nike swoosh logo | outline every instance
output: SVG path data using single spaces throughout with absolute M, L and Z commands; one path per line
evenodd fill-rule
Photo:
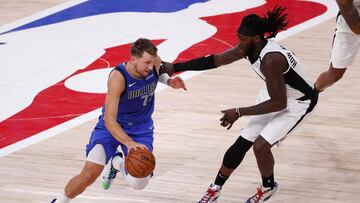
M 129 83 L 129 87 L 131 87 L 137 83 L 135 82 L 130 84 Z
M 153 77 L 153 74 L 151 74 L 151 75 L 146 77 L 146 81 L 147 80 Z

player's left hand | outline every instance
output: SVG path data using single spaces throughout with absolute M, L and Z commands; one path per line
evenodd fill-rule
M 235 121 L 239 118 L 238 114 L 236 113 L 236 109 L 234 108 L 230 109 L 220 111 L 225 114 L 223 116 L 220 120 L 220 125 L 224 127 L 228 127 L 227 128 L 228 131 L 232 126 Z
M 173 78 L 170 78 L 168 81 L 168 85 L 173 88 L 175 89 L 179 89 L 181 88 L 185 90 L 187 90 L 186 86 L 183 80 L 181 79 L 183 78 L 177 77 Z

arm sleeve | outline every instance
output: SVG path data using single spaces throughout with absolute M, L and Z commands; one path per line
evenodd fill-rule
M 190 71 L 200 71 L 205 70 L 212 69 L 216 68 L 214 61 L 214 55 L 209 55 L 207 56 L 206 56 L 190 60 L 186 62 L 180 63 L 176 63 L 172 66 L 174 66 L 174 72 L 179 72 L 192 70 Z

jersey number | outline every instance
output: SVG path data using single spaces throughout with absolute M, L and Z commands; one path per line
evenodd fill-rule
M 150 94 L 145 95 L 140 98 L 143 99 L 143 106 L 145 106 L 152 101 L 152 96 L 153 98 L 154 93 L 150 93 Z

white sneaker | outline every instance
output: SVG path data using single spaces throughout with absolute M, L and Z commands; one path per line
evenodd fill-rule
M 216 203 L 220 200 L 219 199 L 221 192 L 221 186 L 217 185 L 216 185 L 212 183 L 209 187 L 205 194 L 204 195 L 201 199 L 196 202 L 199 203 Z
M 112 183 L 116 176 L 117 172 L 122 171 L 124 160 L 122 157 L 122 153 L 118 152 L 115 156 L 111 158 L 105 166 L 103 171 L 102 173 L 102 177 L 101 184 L 103 189 L 108 190 L 111 186 Z
M 260 188 L 257 188 L 257 190 L 256 194 L 255 194 L 248 199 L 245 203 L 261 203 L 268 200 L 271 197 L 278 191 L 279 187 L 277 183 L 275 181 L 273 189 L 269 187 L 265 187 L 261 186 Z

